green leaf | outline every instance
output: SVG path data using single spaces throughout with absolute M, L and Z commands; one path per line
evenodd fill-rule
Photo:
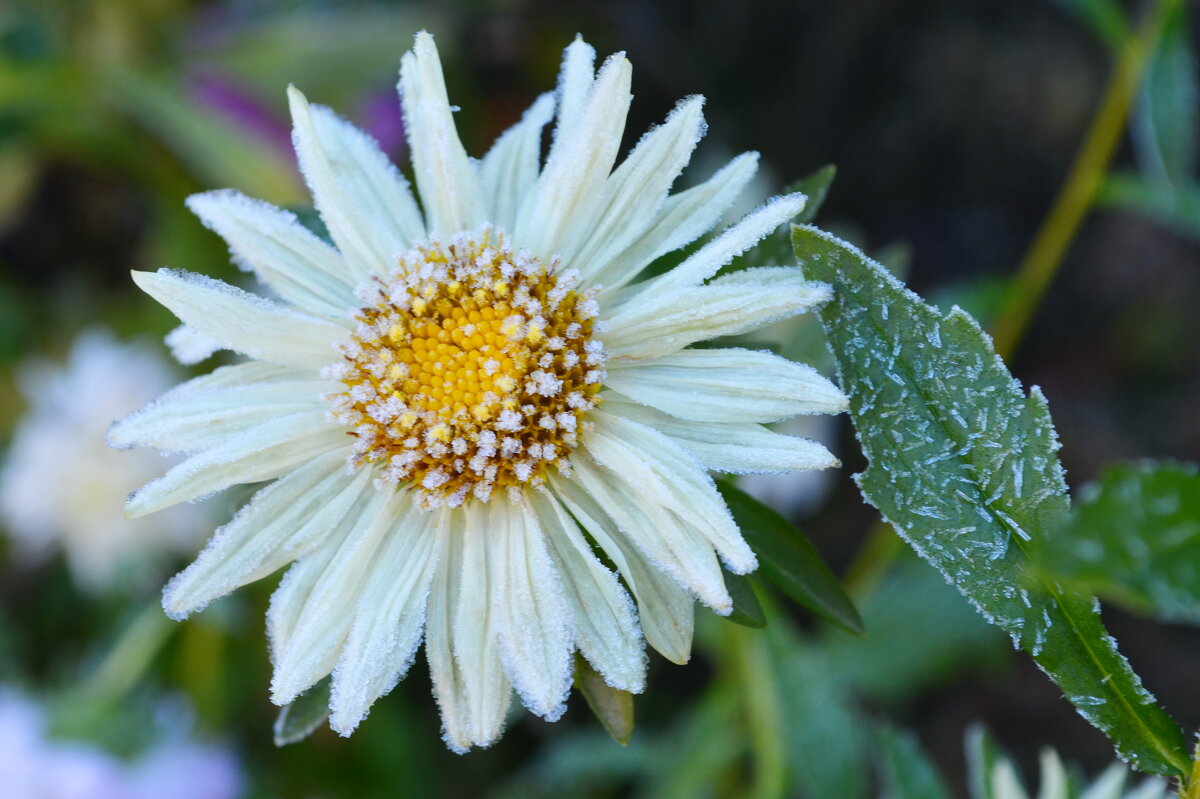
M 787 188 L 787 192 L 801 192 L 806 195 L 807 201 L 804 208 L 794 221 L 802 224 L 811 222 L 815 219 L 827 196 L 833 181 L 836 176 L 836 165 L 828 164 L 799 180 Z
M 1197 136 L 1197 67 L 1190 36 L 1187 4 L 1178 4 L 1167 21 L 1158 47 L 1147 69 L 1132 128 L 1136 151 L 1143 169 L 1169 192 L 1174 187 L 1182 187 L 1191 183 L 1195 175 Z
M 730 615 L 725 618 L 729 621 L 748 627 L 760 629 L 767 625 L 765 614 L 754 591 L 753 585 L 750 579 L 743 575 L 737 575 L 726 571 L 723 575 L 726 587 L 733 601 L 733 609 Z
M 747 542 L 759 558 L 761 573 L 794 600 L 829 621 L 859 635 L 865 632 L 860 616 L 835 575 L 824 562 L 815 548 L 794 526 L 777 513 L 730 484 L 721 482 L 718 488 Z
M 1115 51 L 1119 50 L 1133 35 L 1127 15 L 1117 0 L 1057 0 L 1058 4 L 1086 24 Z
M 835 297 L 820 313 L 869 467 L 856 478 L 864 495 L 923 558 L 940 570 L 991 622 L 1008 632 L 1016 645 L 1030 653 L 1083 716 L 1111 737 L 1119 753 L 1138 769 L 1163 774 L 1181 774 L 1189 762 L 1180 729 L 1154 703 L 1103 627 L 1093 598 L 1029 579 L 1025 566 L 1047 532 L 1062 523 L 1070 509 L 1062 470 L 1057 458 L 1058 442 L 1043 395 L 1036 388 L 1027 397 L 1005 368 L 976 322 L 957 307 L 944 317 L 855 248 L 811 227 L 792 227 L 795 250 L 808 277 L 833 284 Z
M 879 759 L 879 770 L 885 799 L 949 799 L 950 794 L 944 783 L 912 734 L 885 727 L 878 735 Z
M 273 728 L 275 746 L 281 747 L 302 741 L 314 732 L 329 717 L 329 710 L 331 679 L 326 677 L 298 697 L 279 711 Z
M 589 707 L 611 737 L 622 746 L 626 746 L 632 737 L 634 726 L 634 707 L 632 694 L 612 687 L 591 666 L 583 657 L 576 657 L 575 684 L 585 698 Z
M 1178 233 L 1200 239 L 1200 183 L 1194 182 L 1165 191 L 1161 181 L 1130 172 L 1116 171 L 1107 176 L 1097 198 L 1099 204 L 1142 214 L 1159 223 L 1171 228 Z
M 1071 518 L 1047 543 L 1043 564 L 1055 574 L 1078 581 L 1090 591 L 1138 612 L 1177 622 L 1200 623 L 1200 472 L 1195 465 L 1147 462 L 1115 465 L 1106 470 L 1099 483 L 1084 488 Z

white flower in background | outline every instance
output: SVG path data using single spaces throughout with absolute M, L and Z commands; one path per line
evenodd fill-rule
M 241 770 L 233 755 L 223 748 L 180 740 L 165 740 L 134 761 L 124 762 L 88 743 L 51 739 L 46 734 L 43 712 L 36 704 L 12 694 L 0 692 L 0 774 L 5 799 L 234 799 L 242 794 Z
M 1114 763 L 1102 773 L 1100 777 L 1080 792 L 1073 788 L 1071 777 L 1056 752 L 1048 748 L 1041 752 L 1041 781 L 1037 799 L 1166 799 L 1169 795 L 1167 782 L 1159 778 L 1149 778 L 1131 790 L 1126 791 L 1126 784 L 1131 775 L 1129 769 L 1121 763 Z M 1007 757 L 999 757 L 986 776 L 985 795 L 975 799 L 1029 799 L 1014 765 Z
M 741 155 L 700 186 L 668 195 L 704 130 L 700 97 L 687 98 L 614 169 L 630 96 L 631 64 L 619 53 L 594 72 L 594 50 L 580 39 L 567 48 L 556 95 L 544 95 L 480 162 L 471 161 L 458 140 L 433 38 L 422 33 L 402 62 L 400 85 L 422 214 L 402 176 L 364 133 L 290 90 L 297 155 L 334 246 L 307 232 L 290 214 L 229 191 L 195 196 L 189 205 L 283 301 L 272 302 L 185 272 L 135 273 L 135 281 L 195 331 L 253 359 L 184 384 L 112 429 L 115 446 L 149 445 L 196 454 L 130 498 L 127 511 L 135 517 L 239 483 L 272 480 L 165 590 L 165 610 L 177 619 L 293 561 L 268 610 L 275 701 L 283 705 L 332 671 L 331 726 L 347 735 L 408 669 L 423 638 L 448 745 L 457 751 L 493 742 L 501 732 L 513 687 L 530 710 L 553 721 L 565 710 L 575 648 L 617 689 L 642 690 L 646 665 L 642 639 L 677 664 L 689 658 L 695 598 L 722 615 L 732 611 L 720 564 L 739 574 L 757 565 L 707 472 L 825 468 L 837 461 L 817 443 L 772 433 L 760 424 L 802 413 L 840 412 L 847 401 L 834 385 L 811 369 L 767 353 L 733 349 L 688 349 L 693 342 L 736 333 L 812 308 L 830 296 L 827 286 L 806 282 L 797 268 L 754 268 L 710 280 L 717 270 L 804 207 L 801 194 L 774 199 L 707 243 L 665 275 L 634 283 L 648 263 L 706 234 L 755 172 L 756 155 Z M 556 119 L 547 161 L 540 163 L 541 129 Z M 605 568 L 595 546 L 620 573 Z
M 151 563 L 167 549 L 193 546 L 205 525 L 204 515 L 194 506 L 181 507 L 152 521 L 135 521 L 125 518 L 119 499 L 163 470 L 163 458 L 147 451 L 130 458 L 105 447 L 105 432 L 129 407 L 146 401 L 169 387 L 178 377 L 157 351 L 145 345 L 119 343 L 111 333 L 98 329 L 87 331 L 75 341 L 65 366 L 41 358 L 23 367 L 19 385 L 29 407 L 16 426 L 0 478 L 0 515 L 20 557 L 33 560 L 49 554 L 56 546 L 62 549 L 76 581 L 88 590 L 102 590 L 132 576 L 152 576 Z

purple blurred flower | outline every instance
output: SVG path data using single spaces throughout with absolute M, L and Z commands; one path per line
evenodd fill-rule
M 405 149 L 405 129 L 401 108 L 393 88 L 389 88 L 369 94 L 361 102 L 361 113 L 365 129 L 379 144 L 381 149 L 396 162 L 401 162 Z
M 292 155 L 290 126 L 281 118 L 270 111 L 268 107 L 257 98 L 231 81 L 212 73 L 202 73 L 193 78 L 191 92 L 198 103 L 213 110 L 224 117 L 241 130 L 261 140 L 281 153 L 284 158 L 290 160 Z

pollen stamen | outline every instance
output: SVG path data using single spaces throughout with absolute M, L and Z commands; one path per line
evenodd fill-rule
M 345 384 L 345 391 L 331 396 L 334 418 L 353 427 L 352 467 L 378 464 L 377 485 L 413 483 L 426 506 L 459 505 L 471 497 L 486 502 L 497 488 L 541 483 L 546 468 L 570 469 L 567 457 L 585 412 L 596 404 L 606 354 L 598 341 L 591 338 L 595 303 L 589 295 L 572 290 L 577 274 L 557 274 L 557 261 L 547 266 L 525 251 L 512 251 L 498 231 L 486 229 L 478 235 L 458 234 L 448 243 L 433 241 L 405 253 L 390 277 L 364 288 L 359 294 L 375 302 L 357 313 L 357 332 L 343 349 L 345 361 L 328 370 Z

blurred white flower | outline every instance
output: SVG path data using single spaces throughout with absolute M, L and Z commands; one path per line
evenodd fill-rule
M 3 780 L 3 796 L 7 799 L 234 799 L 242 794 L 242 778 L 240 768 L 234 756 L 224 748 L 181 741 L 167 741 L 159 744 L 137 760 L 126 763 L 91 745 L 83 742 L 54 740 L 47 737 L 43 711 L 32 702 L 9 693 L 0 692 L 0 776 Z
M 1037 799 L 1067 799 L 1072 796 L 1081 799 L 1166 799 L 1169 795 L 1167 781 L 1157 778 L 1147 779 L 1131 790 L 1126 791 L 1126 784 L 1132 773 L 1122 763 L 1114 763 L 1102 773 L 1100 777 L 1080 792 L 1073 788 L 1070 776 L 1056 751 L 1046 747 L 1041 754 L 1041 782 Z M 1014 765 L 1007 757 L 999 757 L 992 766 L 984 787 L 985 795 L 976 799 L 1029 799 Z
M 826 496 L 836 475 L 828 470 L 798 470 L 792 471 L 749 473 L 739 477 L 738 484 L 746 493 L 777 510 L 785 517 L 793 520 L 813 511 Z M 836 442 L 837 422 L 834 417 L 826 415 L 806 415 L 795 417 L 772 427 L 775 431 L 786 435 L 816 441 L 832 451 Z
M 185 504 L 151 521 L 126 519 L 120 499 L 162 470 L 164 459 L 147 451 L 130 454 L 114 452 L 105 445 L 106 429 L 132 405 L 146 402 L 179 378 L 169 364 L 150 347 L 117 341 L 108 330 L 91 329 L 78 337 L 64 366 L 39 358 L 23 366 L 18 381 L 29 408 L 17 424 L 0 476 L 0 514 L 18 556 L 30 563 L 61 548 L 77 582 L 87 590 L 105 590 L 118 579 L 151 575 L 154 558 L 170 548 L 190 547 L 207 528 L 202 508 Z

